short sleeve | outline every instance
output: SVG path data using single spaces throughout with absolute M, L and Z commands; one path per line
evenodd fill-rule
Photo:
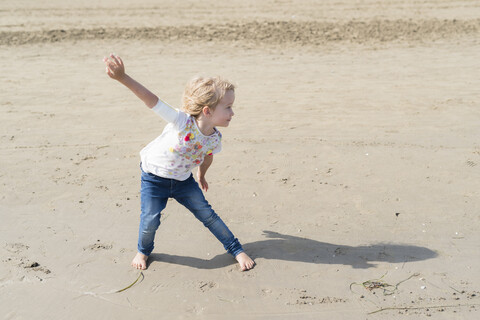
M 213 154 L 219 153 L 222 149 L 222 145 L 221 140 L 222 136 L 220 132 L 216 132 L 218 133 L 218 142 L 215 147 L 212 151 L 212 155 Z
M 174 123 L 175 124 L 178 120 L 180 111 L 179 110 L 172 107 L 160 99 L 159 98 L 157 103 L 152 109 L 155 113 L 159 115 L 166 121 L 170 123 Z

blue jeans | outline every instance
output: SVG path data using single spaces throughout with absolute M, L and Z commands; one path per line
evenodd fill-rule
M 223 245 L 226 250 L 234 257 L 244 251 L 241 245 L 218 215 L 213 210 L 205 198 L 198 184 L 195 180 L 192 175 L 185 181 L 163 178 L 147 172 L 141 171 L 141 215 L 139 231 L 138 247 L 138 251 L 149 257 L 154 247 L 154 239 L 156 231 L 160 225 L 161 212 L 165 208 L 169 198 L 173 198 L 192 212 L 196 218 L 202 222 Z

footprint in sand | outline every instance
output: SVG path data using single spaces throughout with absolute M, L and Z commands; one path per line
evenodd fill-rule
M 10 252 L 16 254 L 17 254 L 24 251 L 29 249 L 29 246 L 25 245 L 21 243 L 8 243 L 5 245 L 5 249 Z
M 206 282 L 201 281 L 199 284 L 198 289 L 203 292 L 205 292 L 210 290 L 216 287 L 217 287 L 217 285 L 216 283 L 212 281 Z
M 100 240 L 97 240 L 97 243 L 87 246 L 83 248 L 84 251 L 89 250 L 94 251 L 105 250 L 109 250 L 113 248 L 113 245 L 109 244 L 105 244 L 100 242 Z
M 39 262 L 33 261 L 24 256 L 23 253 L 29 249 L 29 246 L 21 243 L 7 243 L 4 248 L 9 252 L 15 255 L 7 258 L 4 262 L 8 262 L 27 271 L 31 270 L 37 272 L 42 272 L 46 274 L 50 274 L 52 272 L 44 266 L 42 266 Z

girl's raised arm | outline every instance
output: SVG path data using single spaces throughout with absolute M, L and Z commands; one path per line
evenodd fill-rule
M 106 65 L 106 72 L 110 78 L 118 81 L 124 85 L 129 89 L 139 98 L 145 103 L 147 107 L 152 108 L 156 105 L 159 100 L 159 98 L 154 94 L 138 82 L 125 73 L 125 69 L 124 64 L 121 58 L 111 53 L 108 59 L 106 56 L 103 60 Z

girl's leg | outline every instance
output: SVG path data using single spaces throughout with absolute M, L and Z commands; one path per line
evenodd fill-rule
M 155 234 L 160 224 L 161 212 L 165 208 L 168 198 L 170 184 L 168 180 L 146 173 L 142 171 L 141 182 L 141 211 L 138 242 L 138 252 L 146 256 L 149 256 L 153 250 Z
M 192 176 L 188 179 L 177 183 L 173 191 L 172 197 L 176 199 L 181 204 L 191 211 L 197 219 L 201 221 L 223 245 L 228 252 L 235 257 L 244 251 L 239 241 L 235 237 L 219 216 L 216 214 L 207 201 L 197 183 Z

